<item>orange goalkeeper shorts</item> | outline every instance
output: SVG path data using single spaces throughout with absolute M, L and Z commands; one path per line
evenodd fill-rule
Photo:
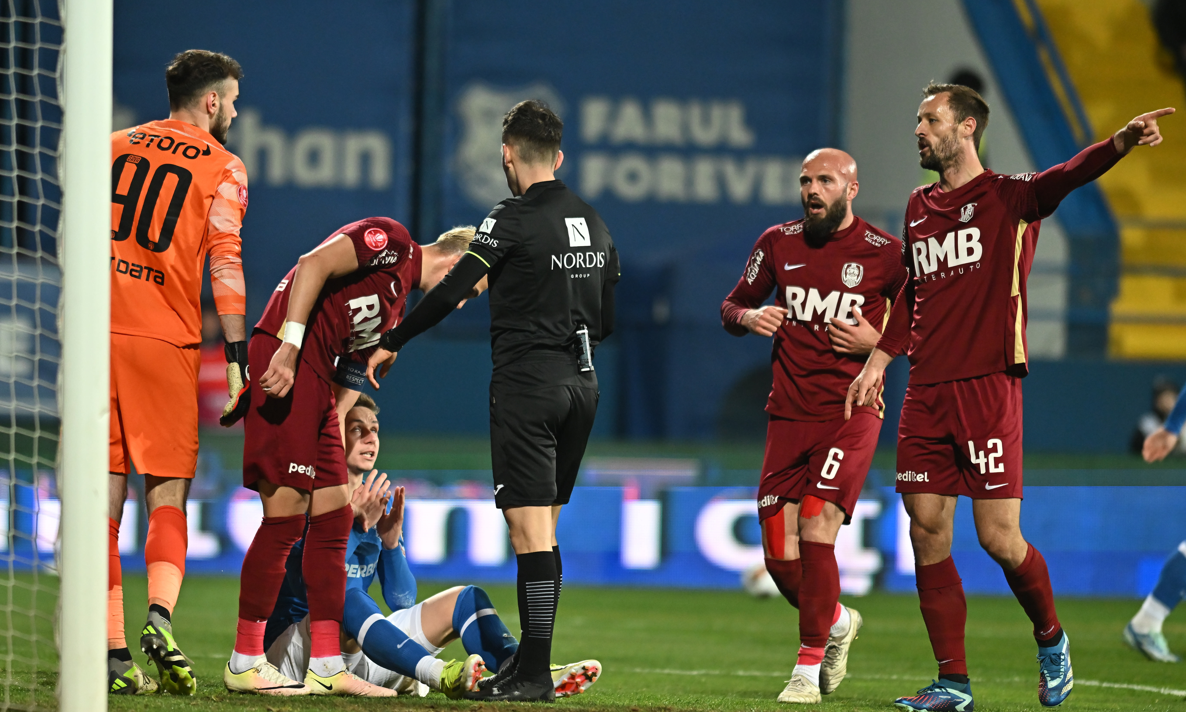
M 192 478 L 195 473 L 198 449 L 198 377 L 201 359 L 199 347 L 179 347 L 158 339 L 112 333 L 111 339 L 109 472 L 129 474 L 133 463 L 138 473 L 161 477 Z

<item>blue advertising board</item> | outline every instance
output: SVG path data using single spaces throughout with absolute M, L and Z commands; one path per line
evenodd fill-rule
M 563 546 L 566 582 L 593 585 L 731 589 L 739 587 L 742 572 L 763 563 L 754 487 L 674 487 L 650 492 L 629 486 L 578 487 L 560 519 L 558 538 Z M 1043 553 L 1057 595 L 1145 596 L 1154 586 L 1162 563 L 1186 536 L 1176 514 L 1186 508 L 1186 487 L 1038 486 L 1027 488 L 1020 526 L 1027 539 Z M 513 582 L 516 567 L 505 524 L 489 495 L 489 471 L 473 471 L 470 481 L 441 489 L 404 479 L 413 494 L 407 501 L 404 534 L 411 570 L 420 579 L 455 582 Z M 916 589 L 907 518 L 898 495 L 887 487 L 866 491 L 854 509 L 851 525 L 842 527 L 836 545 L 842 591 L 860 596 L 874 589 L 911 593 Z M 189 573 L 238 575 L 244 555 L 263 517 L 257 494 L 236 487 L 224 493 L 188 502 L 189 542 L 186 567 Z M 61 503 L 45 485 L 51 479 L 24 474 L 0 490 L 0 513 L 0 551 L 12 554 L 18 568 L 36 560 L 52 561 Z M 999 566 L 979 548 L 969 505 L 957 508 L 952 554 L 968 594 L 1012 595 Z M 124 507 L 119 543 L 124 571 L 144 571 L 143 551 L 147 521 L 142 504 L 132 499 Z M 1114 504 L 1122 500 L 1134 510 L 1152 514 L 1114 527 Z

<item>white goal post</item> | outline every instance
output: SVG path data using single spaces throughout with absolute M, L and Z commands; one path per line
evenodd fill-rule
M 110 280 L 110 140 L 112 108 L 113 0 L 61 0 L 64 30 L 62 163 L 63 205 L 61 251 L 62 279 L 62 362 L 59 397 L 62 427 L 59 478 L 62 503 L 60 533 L 60 610 L 58 626 L 60 660 L 69 661 L 69 681 L 59 678 L 58 691 L 61 712 L 104 712 L 107 708 L 106 671 L 106 585 L 108 564 L 106 526 L 108 471 Z

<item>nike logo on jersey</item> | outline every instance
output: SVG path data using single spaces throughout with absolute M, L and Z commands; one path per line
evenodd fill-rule
M 817 483 L 817 487 L 821 489 L 830 490 L 837 490 L 840 488 L 838 487 L 832 486 L 828 486 L 821 483 Z
M 791 265 L 787 262 L 784 266 L 784 270 L 788 271 L 792 270 L 806 266 L 805 262 L 804 264 Z
M 501 489 L 505 487 L 505 485 L 503 484 L 498 484 L 494 489 L 494 495 L 497 496 Z
M 916 226 L 926 220 L 928 216 L 924 216 L 923 218 L 916 221 L 911 221 L 910 223 L 910 227 L 912 227 Z
M 987 490 L 991 490 L 999 488 L 1005 486 L 1010 483 L 1002 483 L 995 485 L 990 485 L 986 483 L 985 488 Z

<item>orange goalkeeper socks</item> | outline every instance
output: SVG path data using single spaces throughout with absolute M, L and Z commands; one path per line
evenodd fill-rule
M 118 544 L 120 522 L 109 517 L 109 575 L 108 598 L 108 649 L 119 649 L 127 647 L 124 630 L 124 618 L 122 588 L 122 572 Z
M 150 515 L 145 550 L 145 556 L 148 580 L 148 604 L 161 606 L 172 613 L 176 605 L 185 571 L 185 561 L 188 541 L 187 522 L 184 511 L 172 506 L 159 506 Z

